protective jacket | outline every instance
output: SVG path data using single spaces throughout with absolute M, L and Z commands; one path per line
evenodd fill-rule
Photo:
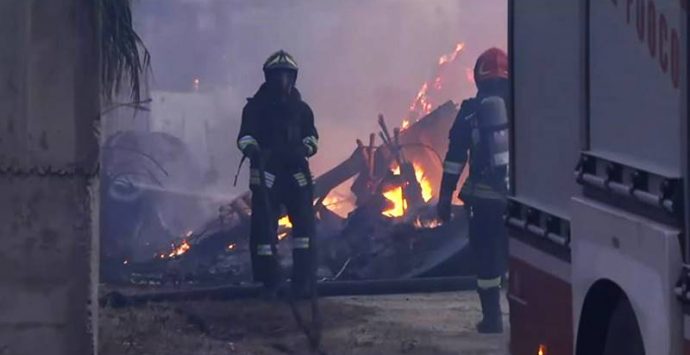
M 507 104 L 506 95 L 496 88 L 485 92 L 481 92 L 474 98 L 464 101 L 449 134 L 449 149 L 444 162 L 444 173 L 441 188 L 441 197 L 450 196 L 455 189 L 462 172 L 469 159 L 469 177 L 460 194 L 462 199 L 469 203 L 476 198 L 501 199 L 507 194 L 509 173 L 508 169 L 509 157 L 508 123 L 507 116 Z
M 315 154 L 318 148 L 318 134 L 314 124 L 314 118 L 312 110 L 302 99 L 298 90 L 293 88 L 288 99 L 283 101 L 271 93 L 266 84 L 263 84 L 253 98 L 249 98 L 243 110 L 241 126 L 238 137 L 238 148 L 243 151 L 250 145 L 256 145 L 259 149 L 266 164 L 267 171 L 275 173 L 286 170 L 301 170 L 309 168 L 306 158 Z
M 281 100 L 270 92 L 265 83 L 258 91 L 254 97 L 249 99 L 243 111 L 242 122 L 237 143 L 241 151 L 246 152 L 252 148 L 259 155 L 252 157 L 250 173 L 250 185 L 252 192 L 252 205 L 250 243 L 252 266 L 255 281 L 261 282 L 270 287 L 280 282 L 280 268 L 277 262 L 276 253 L 278 220 L 284 209 L 292 222 L 293 266 L 293 286 L 302 287 L 313 281 L 315 270 L 315 265 L 313 191 L 312 179 L 308 164 L 307 158 L 315 154 L 318 146 L 318 134 L 314 124 L 312 109 L 302 100 L 298 90 L 293 88 L 288 100 Z M 261 186 L 261 172 L 259 168 L 263 170 L 265 186 Z

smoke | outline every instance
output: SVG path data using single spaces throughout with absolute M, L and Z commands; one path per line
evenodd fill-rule
M 152 91 L 193 92 L 210 97 L 212 107 L 198 117 L 186 117 L 190 120 L 206 120 L 208 127 L 199 159 L 205 154 L 214 156 L 209 161 L 219 173 L 218 188 L 225 193 L 235 194 L 247 188 L 245 176 L 234 190 L 230 182 L 240 158 L 234 144 L 245 98 L 253 95 L 263 79 L 261 66 L 267 56 L 278 49 L 284 49 L 294 55 L 301 67 L 297 86 L 314 111 L 321 136 L 320 154 L 311 161 L 315 175 L 324 172 L 351 154 L 357 137 L 363 139 L 376 130 L 376 115 L 383 112 L 390 125 L 399 125 L 419 88 L 434 73 L 439 56 L 452 50 L 459 41 L 467 44 L 459 62 L 470 69 L 479 53 L 492 46 L 506 48 L 507 9 L 506 0 L 157 0 L 140 0 L 135 6 L 136 24 L 152 55 L 153 65 Z M 198 142 L 192 137 L 185 137 L 184 141 L 193 146 Z

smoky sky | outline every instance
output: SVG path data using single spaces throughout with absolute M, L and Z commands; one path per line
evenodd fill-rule
M 312 162 L 314 173 L 323 172 L 351 154 L 357 137 L 363 139 L 376 130 L 377 113 L 383 113 L 391 125 L 399 125 L 418 89 L 434 72 L 439 56 L 452 50 L 458 42 L 465 42 L 466 48 L 460 59 L 460 64 L 471 68 L 479 53 L 492 46 L 507 48 L 507 6 L 505 0 L 175 0 L 139 0 L 135 5 L 135 23 L 151 52 L 154 77 L 151 85 L 154 90 L 183 92 L 193 90 L 194 79 L 199 79 L 200 91 L 227 96 L 217 113 L 218 127 L 227 137 L 227 165 L 234 167 L 239 158 L 234 146 L 244 98 L 252 96 L 263 80 L 261 66 L 269 54 L 281 48 L 293 54 L 300 66 L 297 86 L 314 111 L 321 138 L 320 154 Z

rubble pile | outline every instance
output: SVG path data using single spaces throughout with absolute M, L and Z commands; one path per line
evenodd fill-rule
M 381 144 L 377 145 L 373 133 L 367 145 L 359 140 L 352 155 L 336 167 L 315 179 L 315 203 L 317 218 L 317 243 L 319 251 L 319 278 L 331 280 L 353 280 L 447 275 L 452 265 L 454 275 L 468 273 L 466 258 L 459 255 L 466 251 L 465 222 L 462 206 L 456 206 L 457 219 L 444 226 L 436 219 L 434 205 L 438 183 L 442 173 L 442 163 L 438 153 L 445 143 L 434 139 L 441 132 L 448 130 L 457 112 L 456 105 L 449 101 L 407 128 L 389 131 L 383 117 L 379 117 Z M 186 234 L 168 250 L 162 251 L 145 262 L 131 262 L 122 265 L 119 281 L 152 284 L 240 284 L 250 281 L 249 245 L 248 241 L 251 206 L 251 193 L 246 193 L 219 208 L 218 216 L 201 227 Z M 291 225 L 287 217 L 282 217 L 279 224 L 279 248 L 286 266 L 290 266 L 289 254 Z

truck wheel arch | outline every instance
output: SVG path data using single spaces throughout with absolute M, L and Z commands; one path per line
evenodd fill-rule
M 631 348 L 626 353 L 641 355 L 645 354 L 643 341 L 636 315 L 628 297 L 621 287 L 611 280 L 601 279 L 594 283 L 587 293 L 581 312 L 580 321 L 578 325 L 576 345 L 576 355 L 605 355 L 614 347 L 620 349 L 625 346 Z

